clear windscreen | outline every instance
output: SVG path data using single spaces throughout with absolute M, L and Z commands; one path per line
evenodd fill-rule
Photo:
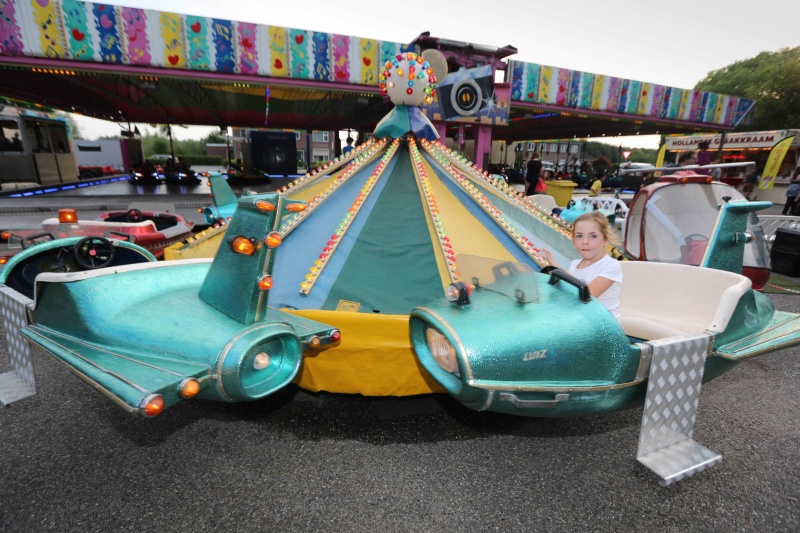
M 662 187 L 653 193 L 645 208 L 644 236 L 646 259 L 651 261 L 697 265 L 701 263 L 712 231 L 719 213 L 718 207 L 725 201 L 724 196 L 734 200 L 744 199 L 743 195 L 737 190 L 723 183 L 688 183 Z M 751 214 L 748 223 L 748 231 L 756 237 L 753 242 L 745 246 L 744 266 L 753 267 L 769 267 L 768 256 L 763 233 L 755 215 Z
M 456 256 L 459 274 L 459 280 L 473 285 L 474 290 L 484 290 L 493 291 L 523 303 L 538 303 L 539 297 L 536 270 L 531 266 L 519 263 L 463 254 Z

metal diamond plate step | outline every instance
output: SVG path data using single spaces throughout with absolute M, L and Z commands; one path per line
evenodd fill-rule
M 653 350 L 650 372 L 637 456 L 637 460 L 659 476 L 661 485 L 665 486 L 721 462 L 721 456 L 697 443 L 692 439 L 698 406 L 705 360 L 708 354 L 712 335 L 701 334 L 677 338 L 650 341 Z
M 6 286 L 0 286 L 0 311 L 2 315 L 6 336 L 12 371 L 0 375 L 0 406 L 4 406 L 36 393 L 35 380 L 31 355 L 31 349 L 29 341 L 19 333 L 20 329 L 27 325 L 27 306 L 32 303 L 30 299 Z

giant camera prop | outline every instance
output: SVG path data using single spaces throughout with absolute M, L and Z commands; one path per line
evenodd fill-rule
M 476 116 L 485 107 L 487 102 L 492 102 L 494 95 L 494 87 L 491 66 L 485 66 L 468 69 L 461 67 L 457 72 L 451 73 L 437 86 L 437 94 L 441 113 L 446 120 L 456 118 Z

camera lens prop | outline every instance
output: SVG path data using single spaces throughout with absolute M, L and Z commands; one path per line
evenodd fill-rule
M 466 79 L 460 81 L 454 86 L 450 96 L 452 106 L 454 111 L 462 116 L 470 116 L 475 114 L 481 107 L 482 93 L 478 83 L 473 79 Z

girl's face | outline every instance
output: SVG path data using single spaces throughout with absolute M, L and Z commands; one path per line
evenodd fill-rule
M 607 242 L 597 222 L 589 220 L 582 220 L 577 223 L 574 229 L 574 235 L 573 244 L 584 260 L 590 261 L 596 259 L 605 254 L 605 249 Z

